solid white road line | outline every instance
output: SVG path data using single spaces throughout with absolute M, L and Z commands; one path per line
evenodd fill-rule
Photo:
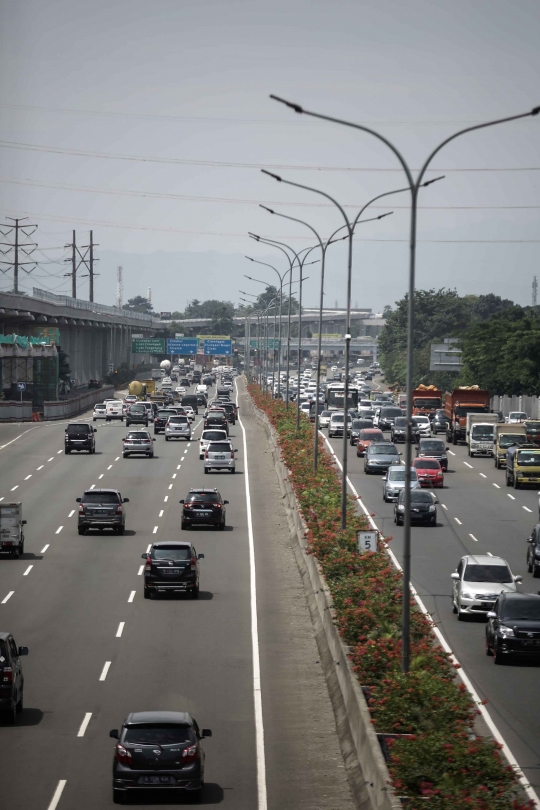
M 129 602 L 127 603 L 132 603 L 134 599 L 136 592 L 137 591 L 131 591 L 130 595 L 127 601 Z
M 59 802 L 63 791 L 68 780 L 59 780 L 57 787 L 50 803 L 47 810 L 56 810 L 57 806 Z
M 540 806 L 539 798 L 522 771 L 518 763 L 482 701 L 474 686 L 456 657 L 441 630 L 435 624 L 433 632 L 451 661 L 458 665 L 457 675 L 463 682 L 494 737 L 501 747 L 509 764 L 516 773 L 522 787 L 529 799 L 533 801 L 535 807 Z M 359 495 L 348 477 L 347 480 L 348 486 L 356 497 L 361 508 L 373 529 L 379 533 L 382 540 L 384 536 L 378 528 L 363 500 L 359 499 Z M 419 608 L 428 620 L 432 618 L 413 585 L 411 583 L 411 592 Z M 342 466 L 326 436 L 320 431 L 321 436 L 328 447 L 331 455 L 337 466 L 342 472 Z M 403 569 L 392 550 L 387 546 L 385 547 L 396 569 L 402 573 Z M 488 555 L 493 556 L 489 551 Z
M 453 451 L 449 450 L 448 451 L 449 453 L 454 456 L 456 455 Z
M 512 495 L 508 493 L 507 494 L 507 495 L 510 499 L 515 500 L 515 497 Z
M 500 489 L 500 486 L 496 483 L 491 484 L 496 488 Z
M 473 534 L 469 534 L 469 535 L 474 541 L 478 542 L 478 540 Z
M 144 569 L 144 565 L 141 565 L 138 571 L 138 575 L 142 575 Z
M 533 510 L 532 510 L 525 506 L 522 506 L 522 508 L 526 511 L 530 513 L 532 513 Z
M 29 480 L 30 477 L 31 479 L 32 475 L 33 474 L 30 474 L 24 478 L 25 481 Z
M 16 490 L 17 489 L 19 485 L 14 486 L 13 489 L 12 487 L 10 491 L 12 491 L 12 492 Z
M 154 535 L 156 532 L 157 534 L 158 528 L 157 524 L 156 527 L 155 525 L 153 531 Z
M 258 628 L 256 582 L 256 569 L 250 491 L 247 443 L 246 433 L 243 422 L 239 419 L 243 434 L 245 495 L 246 495 L 250 576 L 251 633 L 253 676 L 253 688 L 255 719 L 257 778 L 258 800 L 258 810 L 267 810 L 266 770 L 261 685 Z
M 454 520 L 459 524 L 457 525 L 462 525 L 462 522 L 456 517 L 454 517 Z
M 42 554 L 46 552 L 50 545 L 51 544 L 46 544 L 43 548 L 40 553 L 42 553 Z
M 111 661 L 106 661 L 100 676 L 99 681 L 105 681 L 108 671 L 111 665 Z
M 167 502 L 168 500 L 168 496 L 165 496 L 164 498 L 164 502 Z
M 56 531 L 55 533 L 58 534 L 62 531 L 63 527 L 64 526 L 60 526 Z
M 2 601 L 1 604 L 6 604 L 7 602 L 11 597 L 14 593 L 14 591 L 10 591 L 7 595 Z
M 484 474 L 483 473 L 479 473 L 480 476 L 486 478 L 488 477 Z
M 88 712 L 90 713 L 86 713 L 78 731 L 77 736 L 78 737 L 83 737 L 92 716 L 92 713 Z
M 39 470 L 43 469 L 44 465 L 39 466 L 41 467 L 36 468 L 36 471 L 41 471 Z
M 29 574 L 33 567 L 33 565 L 30 565 L 23 574 L 23 576 L 27 576 Z
M 159 515 L 159 517 L 162 517 L 164 513 L 164 511 L 165 510 L 161 509 Z
M 125 624 L 125 622 L 120 622 L 116 633 L 116 637 L 118 638 L 122 636 L 123 631 Z
M 68 516 L 68 517 L 72 517 L 74 515 L 75 511 L 76 510 L 71 510 L 71 511 Z
M 467 466 L 472 469 L 473 469 L 473 466 L 467 462 L 465 461 L 462 463 Z

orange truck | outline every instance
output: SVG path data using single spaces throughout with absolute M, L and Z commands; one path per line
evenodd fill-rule
M 414 415 L 433 417 L 436 410 L 442 408 L 442 391 L 432 385 L 426 386 L 422 384 L 412 392 L 412 411 Z
M 460 441 L 466 441 L 467 413 L 481 414 L 490 412 L 490 396 L 488 391 L 475 386 L 455 388 L 452 392 L 447 392 L 445 396 L 445 414 L 448 420 L 446 435 L 447 440 L 455 445 Z

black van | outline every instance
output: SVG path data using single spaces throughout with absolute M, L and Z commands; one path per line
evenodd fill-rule
M 97 429 L 85 423 L 70 423 L 65 430 L 65 454 L 70 454 L 72 450 L 79 451 L 85 450 L 91 454 L 95 452 L 95 433 Z
M 191 406 L 195 414 L 198 414 L 198 405 L 204 403 L 199 403 L 199 399 L 198 396 L 193 394 L 194 395 L 186 395 L 182 397 L 180 402 L 181 406 Z

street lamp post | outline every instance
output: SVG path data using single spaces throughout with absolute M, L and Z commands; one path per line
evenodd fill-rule
M 410 666 L 410 591 L 411 569 L 411 499 L 410 495 L 412 450 L 412 408 L 413 358 L 415 270 L 417 228 L 417 216 L 418 194 L 426 172 L 431 162 L 444 146 L 464 134 L 478 130 L 532 116 L 537 116 L 540 112 L 540 105 L 526 113 L 494 120 L 462 129 L 443 140 L 428 156 L 414 179 L 413 173 L 404 157 L 392 142 L 375 130 L 367 126 L 304 110 L 302 106 L 272 95 L 273 99 L 283 103 L 298 113 L 357 129 L 372 135 L 387 146 L 398 160 L 406 176 L 411 196 L 409 272 L 407 341 L 407 373 L 406 377 L 407 403 L 406 412 L 407 426 L 405 468 L 403 577 L 402 654 L 402 670 L 408 673 Z

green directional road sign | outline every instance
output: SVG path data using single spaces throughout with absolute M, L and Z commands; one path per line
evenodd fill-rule
M 269 350 L 275 349 L 279 349 L 279 342 L 280 342 L 278 338 L 268 338 L 268 346 Z M 250 338 L 250 348 L 259 348 L 259 343 L 258 339 Z M 261 337 L 260 343 L 261 349 L 266 349 L 266 338 Z
M 165 340 L 162 338 L 144 338 L 140 339 L 132 339 L 132 353 L 159 354 L 165 354 Z

